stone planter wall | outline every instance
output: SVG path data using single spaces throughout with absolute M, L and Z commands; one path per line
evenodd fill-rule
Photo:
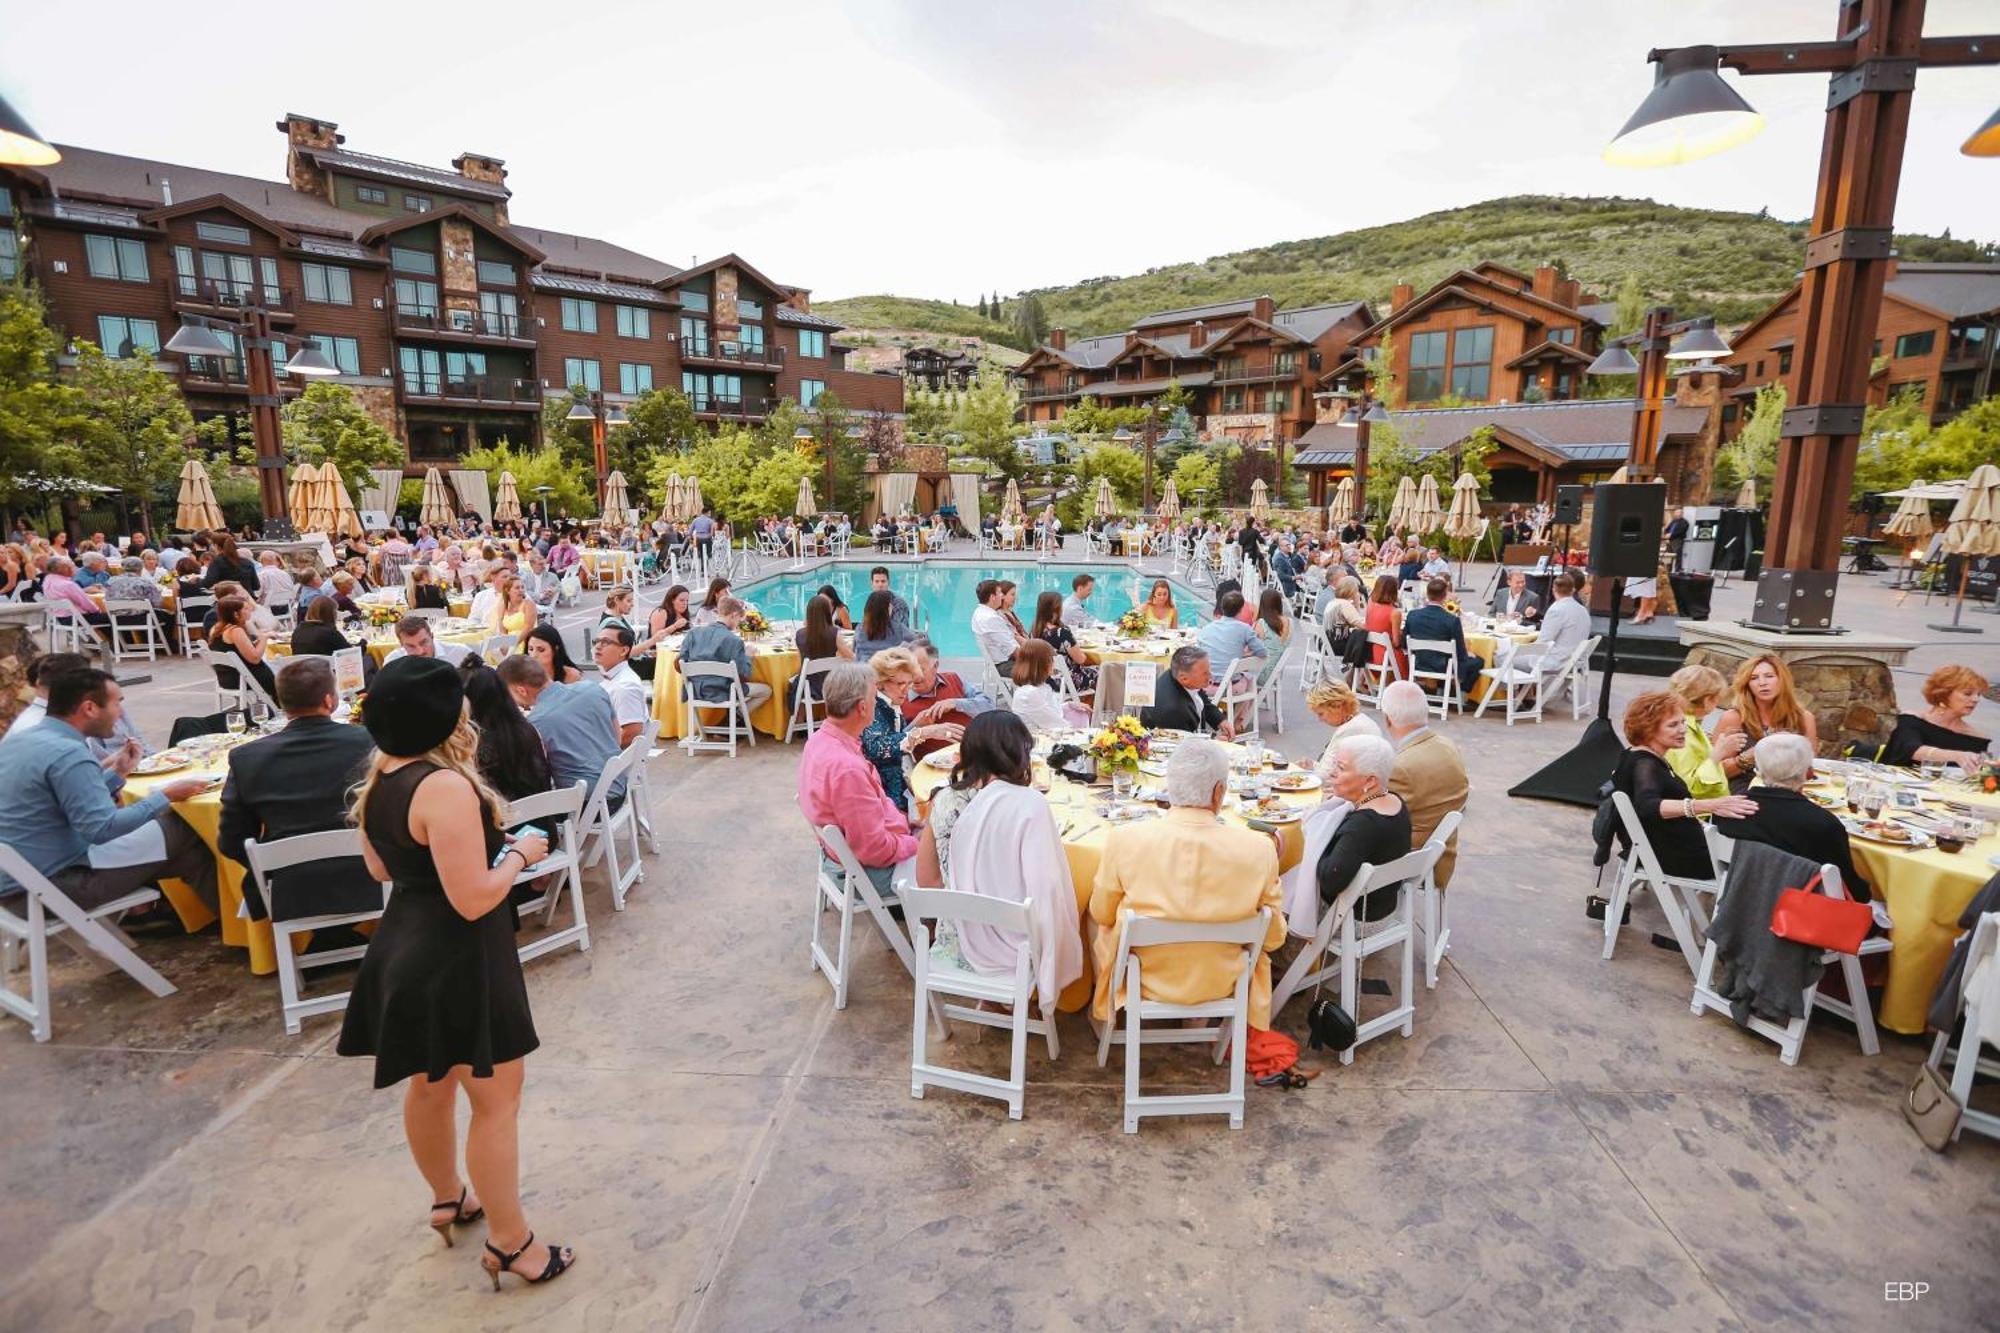
M 1823 757 L 1837 757 L 1847 744 L 1857 741 L 1870 746 L 1886 743 L 1899 711 L 1891 666 L 1879 659 L 1829 650 L 1799 654 L 1783 653 L 1802 701 L 1814 716 L 1819 740 L 1818 753 Z M 1690 648 L 1687 664 L 1711 666 L 1729 679 L 1756 651 L 1707 642 Z

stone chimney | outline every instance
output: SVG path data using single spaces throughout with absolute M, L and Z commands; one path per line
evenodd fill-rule
M 1056 327 L 1048 330 L 1047 343 L 1053 350 L 1062 351 L 1066 349 L 1066 328 Z
M 1405 282 L 1399 282 L 1393 288 L 1390 305 L 1390 313 L 1395 313 L 1411 303 L 1414 297 L 1414 290 L 1412 284 Z
M 1275 314 L 1275 303 L 1269 295 L 1256 297 L 1253 304 L 1252 317 L 1266 323 L 1272 322 Z
M 792 288 L 788 291 L 780 302 L 781 305 L 806 313 L 810 313 L 810 294 L 809 289 Z
M 1189 337 L 1190 349 L 1196 349 L 1201 348 L 1206 344 L 1208 336 L 1205 321 L 1197 320 L 1192 327 Z
M 327 173 L 302 150 L 333 150 L 344 142 L 344 136 L 339 134 L 335 123 L 293 113 L 287 113 L 275 126 L 288 137 L 287 178 L 295 190 L 332 201 L 332 182 Z
M 1541 265 L 1534 270 L 1530 290 L 1532 295 L 1554 303 L 1562 303 L 1557 299 L 1562 280 L 1558 269 L 1552 265 Z
M 452 159 L 452 164 L 461 176 L 469 180 L 505 187 L 507 173 L 502 159 L 472 152 L 465 152 Z M 506 199 L 494 202 L 495 218 L 502 226 L 509 225 Z

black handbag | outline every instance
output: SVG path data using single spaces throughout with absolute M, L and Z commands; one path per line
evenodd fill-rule
M 1307 1011 L 1307 1021 L 1310 1047 L 1315 1050 L 1328 1049 L 1338 1053 L 1348 1050 L 1355 1044 L 1358 1034 L 1356 1021 L 1335 998 L 1320 995 L 1323 978 L 1315 986 L 1314 994 Z

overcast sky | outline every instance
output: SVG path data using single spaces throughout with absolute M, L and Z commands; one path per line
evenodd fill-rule
M 1650 86 L 1650 46 L 1830 38 L 1835 0 L 1428 0 L 1421 4 L 1324 0 L 761 0 L 723 5 L 495 0 L 473 7 L 359 0 L 332 7 L 217 2 L 201 8 L 112 0 L 86 7 L 11 4 L 0 88 L 52 140 L 278 179 L 284 146 L 273 124 L 287 109 L 338 121 L 351 149 L 440 165 L 468 148 L 507 159 L 517 222 L 596 234 L 679 264 L 733 250 L 779 281 L 810 287 L 819 299 L 879 291 L 973 301 L 980 291 L 1062 283 L 1383 223 L 1510 193 L 1623 194 L 1678 204 L 1808 215 L 1823 120 L 1824 76 L 1737 81 L 1770 124 L 1751 145 L 1692 166 L 1640 172 L 1604 166 L 1598 153 Z M 2000 163 L 1959 156 L 1956 148 L 2000 101 L 2000 70 L 1921 74 L 1896 219 L 1900 228 L 2000 240 Z M 1930 34 L 2000 26 L 1995 0 L 1930 0 Z

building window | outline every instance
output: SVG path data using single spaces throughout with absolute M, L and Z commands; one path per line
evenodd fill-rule
M 812 408 L 817 400 L 827 389 L 824 381 L 812 379 L 801 379 L 799 389 L 799 405 L 803 408 Z
M 1265 412 L 1273 414 L 1283 414 L 1289 410 L 1290 402 L 1290 394 L 1288 389 L 1273 389 L 1266 392 Z
M 401 247 L 391 247 L 392 267 L 397 271 L 413 273 L 429 276 L 437 276 L 437 257 L 432 251 Z
M 705 356 L 709 354 L 709 326 L 706 321 L 695 316 L 683 315 L 680 320 L 680 339 L 682 355 Z
M 710 308 L 709 296 L 706 292 L 687 289 L 682 289 L 677 294 L 684 310 L 703 312 L 707 312 Z
M 742 383 L 740 375 L 726 374 L 718 374 L 710 377 L 712 392 L 719 407 L 739 407 L 742 402 Z
M 1882 355 L 1882 341 L 1878 338 L 1871 343 L 1871 359 L 1878 358 Z
M 363 203 L 382 205 L 387 205 L 387 195 L 385 190 L 379 187 L 364 185 L 357 185 L 356 190 L 356 198 Z
M 1411 403 L 1433 401 L 1443 395 L 1445 382 L 1444 368 L 1446 360 L 1447 333 L 1441 331 L 1411 335 L 1406 385 L 1406 400 Z
M 398 352 L 406 393 L 434 397 L 440 395 L 442 375 L 441 359 L 436 349 L 403 347 Z
M 764 315 L 764 309 L 761 302 L 752 299 L 739 297 L 738 304 L 738 316 L 740 320 L 748 321 L 761 320 Z
M 479 295 L 481 312 L 490 331 L 509 337 L 517 336 L 520 328 L 517 298 L 514 293 L 481 291 Z
M 19 274 L 19 243 L 17 234 L 9 227 L 0 227 L 0 280 L 13 281 Z
M 478 282 L 483 285 L 504 286 L 510 287 L 516 285 L 517 279 L 515 267 L 509 263 L 495 261 L 479 260 L 476 267 Z
M 1550 332 L 1549 341 L 1561 345 L 1573 346 L 1576 342 L 1577 330 L 1573 328 L 1557 328 Z
M 1779 375 L 1787 375 L 1791 373 L 1792 366 L 1793 352 L 1791 348 L 1785 348 L 1779 350 L 1778 371 Z
M 565 358 L 565 387 L 573 389 L 579 385 L 593 393 L 602 390 L 600 363 L 595 359 L 583 358 Z
M 615 306 L 617 334 L 622 337 L 641 339 L 650 339 L 650 311 L 644 308 L 625 305 Z
M 802 330 L 798 331 L 798 348 L 800 356 L 806 358 L 824 358 L 826 354 L 826 335 L 823 331 Z
M 1493 329 L 1490 325 L 1459 329 L 1454 333 L 1450 382 L 1452 395 L 1463 399 L 1483 401 L 1489 397 L 1493 338 Z
M 1725 424 L 1734 423 L 1737 419 L 1740 410 L 1735 402 L 1723 404 L 1721 411 L 1721 421 Z
M 739 344 L 746 357 L 761 359 L 765 346 L 765 331 L 761 325 L 753 324 L 742 325 L 739 331 Z
M 245 226 L 204 221 L 196 221 L 196 234 L 199 239 L 220 243 L 239 245 L 247 247 L 252 243 L 249 229 Z
M 432 202 L 429 196 L 411 193 L 404 193 L 403 198 L 403 206 L 406 212 L 423 213 L 430 211 L 432 207 Z
M 694 411 L 703 412 L 710 410 L 710 377 L 705 373 L 684 371 L 682 378 L 682 392 L 689 400 Z
M 308 336 L 308 340 L 333 361 L 343 375 L 357 376 L 361 373 L 359 358 L 358 340 L 352 337 L 334 335 L 318 334 Z
M 1925 330 L 1921 332 L 1900 335 L 1895 342 L 1894 357 L 1898 359 L 1909 357 L 1920 357 L 1930 355 L 1934 346 L 1934 330 Z
M 88 271 L 92 277 L 139 282 L 149 281 L 149 274 L 144 244 L 139 240 L 90 234 L 85 236 Z
M 1923 381 L 1913 380 L 1889 384 L 1888 389 L 1889 398 L 1893 399 L 1906 393 L 1912 395 L 1914 402 L 1921 404 L 1926 400 L 1928 384 Z
M 301 264 L 305 299 L 310 302 L 329 304 L 352 305 L 351 273 L 343 267 L 308 262 Z
M 448 383 L 469 386 L 474 381 L 483 380 L 487 373 L 487 361 L 484 353 L 474 352 L 450 351 L 445 356 L 445 375 Z
M 435 318 L 439 311 L 438 284 L 421 280 L 398 278 L 393 281 L 398 313 Z
M 651 391 L 653 387 L 653 367 L 649 364 L 619 363 L 620 392 L 625 395 L 632 396 Z
M 1755 364 L 1755 377 L 1760 380 L 1764 378 L 1765 374 L 1766 364 L 1763 359 L 1758 359 Z
M 1225 389 L 1223 407 L 1225 412 L 1235 413 L 1243 411 L 1244 399 L 1243 389 L 1238 388 Z
M 1573 395 L 1573 372 L 1566 369 L 1558 372 L 1556 376 L 1556 397 L 1560 400 L 1569 400 Z
M 594 302 L 572 297 L 562 297 L 561 302 L 561 326 L 564 330 L 594 334 L 598 331 L 596 306 Z
M 1277 353 L 1273 365 L 1274 373 L 1282 375 L 1295 373 L 1297 368 L 1297 352 L 1288 350 Z
M 11 217 L 14 211 L 10 187 L 0 186 L 0 217 Z
M 99 346 L 108 356 L 124 359 L 139 353 L 155 357 L 161 350 L 157 322 L 149 319 L 110 315 L 100 315 L 97 320 L 99 333 Z

